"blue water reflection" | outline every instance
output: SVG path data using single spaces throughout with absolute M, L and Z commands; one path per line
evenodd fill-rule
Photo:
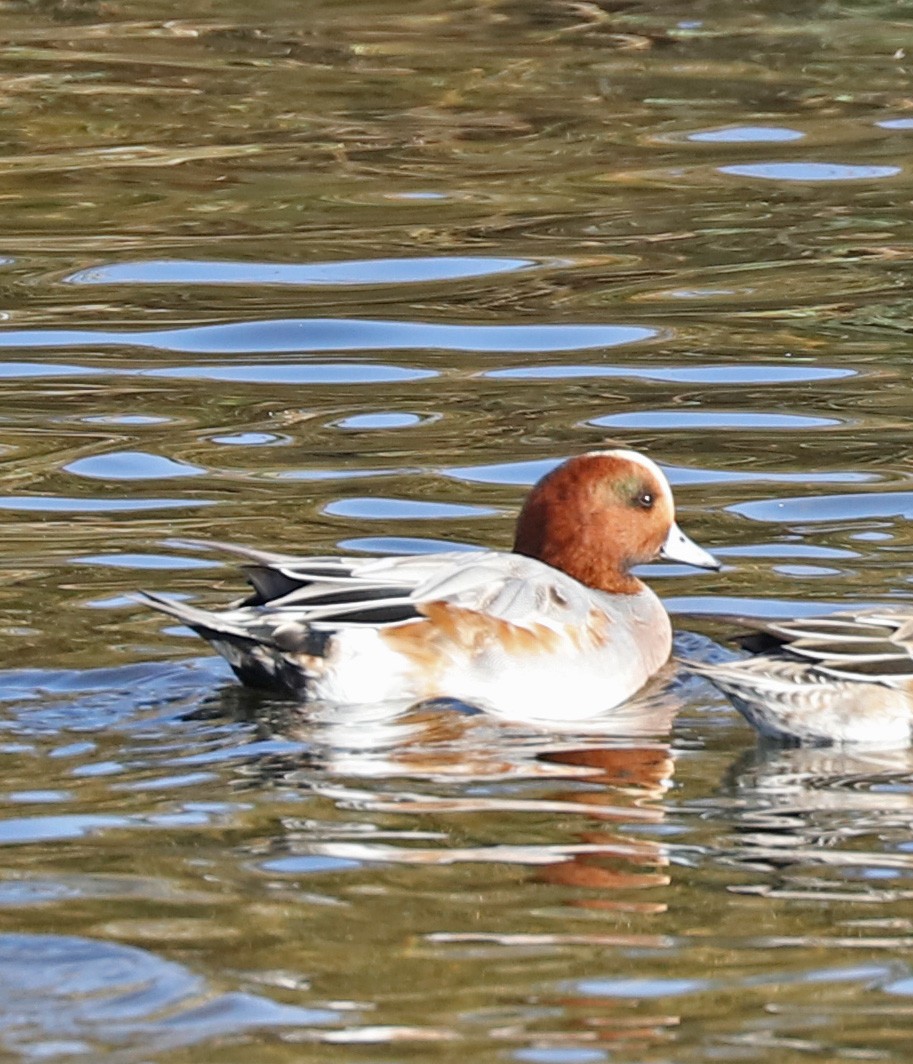
M 214 500 L 197 499 L 147 498 L 85 498 L 39 495 L 33 496 L 0 496 L 0 510 L 45 512 L 52 513 L 100 513 L 135 512 L 153 510 L 182 508 L 190 506 L 197 507 L 214 505 Z
M 734 505 L 729 508 L 734 513 L 754 521 L 783 523 L 790 522 L 824 522 L 833 521 L 850 522 L 873 518 L 902 517 L 908 519 L 913 517 L 913 492 L 899 491 L 890 493 L 870 492 L 851 495 L 827 495 L 808 497 L 760 500 Z
M 577 365 L 571 364 L 522 366 L 486 371 L 483 376 L 496 379 L 515 379 L 519 380 L 593 378 L 632 378 L 680 383 L 740 384 L 765 383 L 797 383 L 802 381 L 833 380 L 855 376 L 858 372 L 853 369 L 803 363 L 786 365 L 734 365 L 730 364 L 682 366 L 628 365 Z
M 614 429 L 623 428 L 679 430 L 727 429 L 737 431 L 747 431 L 773 429 L 817 429 L 836 426 L 842 423 L 839 419 L 780 413 L 752 413 L 741 410 L 725 411 L 685 411 L 664 409 L 607 415 L 588 420 L 588 424 Z
M 687 135 L 688 140 L 701 143 L 766 143 L 799 141 L 806 136 L 803 132 L 783 127 L 759 126 L 733 126 L 718 129 L 698 131 Z
M 903 172 L 900 166 L 855 165 L 830 163 L 796 162 L 770 162 L 768 163 L 740 164 L 727 165 L 719 167 L 719 172 L 730 175 L 776 181 L 813 182 L 832 182 L 877 180 L 895 176 Z
M 442 349 L 456 351 L 493 352 L 543 352 L 619 346 L 654 339 L 659 330 L 642 326 L 605 324 L 599 325 L 552 324 L 506 325 L 438 324 L 421 322 L 315 318 L 259 321 L 157 330 L 134 330 L 114 331 L 41 329 L 0 331 L 0 347 L 31 348 L 130 346 L 188 353 L 228 354 L 235 353 L 279 353 L 324 351 Z
M 775 470 L 760 472 L 749 469 L 717 470 L 706 468 L 689 468 L 660 462 L 672 486 L 720 484 L 757 483 L 770 482 L 803 484 L 814 483 L 863 483 L 876 479 L 876 474 L 854 471 L 820 471 L 808 474 L 781 472 Z M 470 483 L 526 485 L 530 486 L 556 466 L 562 458 L 444 468 L 439 471 L 442 475 Z
M 377 412 L 352 415 L 342 419 L 335 423 L 338 428 L 363 431 L 368 430 L 386 430 L 413 427 L 420 424 L 423 419 L 418 415 L 408 413 L 388 412 Z
M 336 1023 L 342 1018 L 331 1008 L 307 1008 L 285 1005 L 249 992 L 221 991 L 186 967 L 142 949 L 84 937 L 42 934 L 0 934 L 0 1045 L 6 1053 L 24 1054 L 24 1059 L 55 1060 L 96 1054 L 99 1046 L 113 1049 L 143 1042 L 148 1053 L 156 1054 L 179 1047 L 187 1047 L 248 1029 L 277 1027 L 308 1028 Z
M 324 512 L 334 516 L 372 520 L 409 520 L 454 519 L 464 517 L 481 517 L 496 514 L 498 511 L 490 507 L 451 503 L 440 503 L 418 500 L 386 498 L 362 498 L 352 497 L 328 503 L 324 508 Z
M 452 257 L 392 258 L 299 264 L 285 263 L 205 261 L 193 260 L 159 260 L 124 262 L 101 265 L 78 271 L 65 278 L 67 283 L 92 285 L 125 284 L 292 285 L 296 286 L 401 284 L 480 277 L 532 268 L 538 264 L 528 259 L 520 259 L 456 256 Z
M 330 364 L 273 364 L 267 363 L 234 365 L 191 365 L 165 369 L 142 371 L 141 375 L 180 380 L 203 380 L 227 382 L 300 385 L 381 384 L 426 380 L 437 376 L 436 371 L 411 367 L 392 366 L 360 362 Z
M 95 479 L 110 480 L 161 479 L 202 475 L 207 471 L 200 467 L 170 459 L 163 456 L 140 451 L 121 451 L 79 459 L 63 467 L 66 471 L 79 476 Z

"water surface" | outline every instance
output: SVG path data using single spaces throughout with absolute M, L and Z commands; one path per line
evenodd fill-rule
M 311 712 L 241 690 L 207 648 L 129 597 L 140 586 L 214 603 L 237 595 L 240 579 L 215 556 L 178 547 L 180 537 L 214 537 L 288 550 L 386 552 L 505 546 L 526 488 L 564 456 L 614 443 L 646 450 L 669 472 L 684 528 L 726 562 L 718 575 L 656 565 L 649 577 L 675 616 L 681 653 L 714 656 L 731 612 L 776 616 L 909 598 L 913 566 L 909 326 L 913 20 L 902 3 L 572 5 L 549 0 L 222 6 L 51 1 L 0 11 L 5 139 L 0 165 L 5 215 L 0 252 L 0 620 L 7 655 L 0 670 L 0 1054 L 12 1060 L 156 1062 L 458 1061 L 550 1063 L 908 1060 L 913 946 L 913 760 L 908 752 L 764 749 L 720 696 L 669 668 L 635 705 L 599 727 L 536 727 L 435 706 L 404 714 Z

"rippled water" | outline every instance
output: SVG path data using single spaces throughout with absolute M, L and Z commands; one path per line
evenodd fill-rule
M 767 749 L 706 685 L 668 672 L 603 731 L 545 730 L 435 706 L 398 718 L 312 713 L 241 690 L 205 646 L 128 598 L 140 586 L 218 602 L 239 590 L 235 572 L 174 545 L 176 536 L 228 538 L 278 549 L 385 551 L 506 545 L 523 491 L 561 457 L 611 441 L 645 449 L 670 472 L 685 529 L 727 563 L 719 575 L 654 565 L 649 576 L 675 615 L 681 651 L 711 656 L 732 612 L 778 615 L 909 598 L 913 569 L 910 363 L 913 19 L 903 3 L 641 3 L 494 0 L 236 5 L 14 0 L 0 11 L 4 128 L 0 302 L 0 619 L 6 656 L 0 676 L 0 1056 L 29 1061 L 514 1061 L 524 1063 L 909 1060 L 913 998 L 913 753 Z

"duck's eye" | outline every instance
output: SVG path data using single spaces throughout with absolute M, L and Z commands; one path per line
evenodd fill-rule
M 636 505 L 645 510 L 650 510 L 654 504 L 655 498 L 652 492 L 646 491 L 642 491 L 636 496 L 635 501 Z

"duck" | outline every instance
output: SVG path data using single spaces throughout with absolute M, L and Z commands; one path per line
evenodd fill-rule
M 763 738 L 790 745 L 824 746 L 850 744 L 882 746 L 909 746 L 913 740 L 913 609 L 900 607 L 874 608 L 867 607 L 797 620 L 741 622 L 750 630 L 735 640 L 750 656 L 730 661 L 711 663 L 682 660 L 684 668 L 707 679 L 720 690 Z
M 221 549 L 244 559 L 243 570 L 254 592 L 225 610 L 214 611 L 148 591 L 140 594 L 146 604 L 176 619 L 208 641 L 245 685 L 270 689 L 299 701 L 351 705 L 448 701 L 516 719 L 583 719 L 607 712 L 633 696 L 670 659 L 672 626 L 660 599 L 631 569 L 660 558 L 708 569 L 720 569 L 719 561 L 683 533 L 676 521 L 673 495 L 665 474 L 653 460 L 634 450 L 613 449 L 576 455 L 562 462 L 533 486 L 518 515 L 512 550 L 465 550 L 394 556 L 301 556 L 273 553 L 228 543 L 183 540 L 185 547 Z

